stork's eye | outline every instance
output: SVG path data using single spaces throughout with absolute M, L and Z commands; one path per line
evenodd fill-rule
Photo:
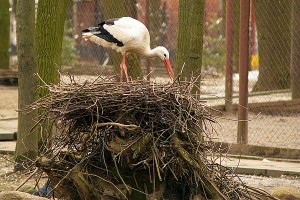
M 164 54 L 164 57 L 166 57 L 166 54 Z

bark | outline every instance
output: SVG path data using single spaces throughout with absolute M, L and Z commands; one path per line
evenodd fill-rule
M 52 1 L 44 0 L 39 0 L 36 27 L 36 46 L 37 60 L 38 72 L 41 78 L 46 84 L 55 83 L 59 83 L 59 72 L 61 61 L 62 43 L 64 28 L 64 24 L 66 16 L 67 8 L 67 0 L 50 0 Z M 39 89 L 38 96 L 41 98 L 47 94 L 47 90 L 43 89 Z
M 185 67 L 187 67 L 188 58 L 187 54 L 190 44 L 190 38 L 186 36 L 190 35 L 189 34 L 190 17 L 189 12 L 190 6 L 187 0 L 180 0 L 179 3 L 179 17 L 178 28 L 177 43 L 176 60 L 175 75 L 178 75 L 181 71 L 182 68 L 185 62 Z
M 18 63 L 19 61 L 18 70 L 19 75 L 18 84 L 18 108 L 21 109 L 25 106 L 34 102 L 35 100 L 35 93 L 37 86 L 37 79 L 34 75 L 36 72 L 36 67 L 34 45 L 35 16 L 35 0 L 24 0 L 18 2 L 17 7 L 17 35 Z M 35 123 L 33 119 L 37 115 L 34 111 L 29 114 L 24 114 L 19 111 L 18 122 L 18 132 L 17 138 L 16 153 L 15 158 L 17 163 L 28 162 L 36 157 L 38 149 L 37 142 L 37 132 L 30 133 L 30 129 L 32 128 Z M 21 170 L 21 165 L 15 167 Z
M 292 95 L 292 99 L 299 99 L 300 97 L 300 33 L 300 19 L 299 21 L 300 15 L 300 1 L 298 0 L 293 0 L 292 13 L 292 24 L 291 31 L 292 31 L 291 35 L 292 39 L 291 46 L 291 83 Z
M 288 0 L 263 0 L 265 1 L 255 0 L 254 3 L 257 20 L 258 43 L 259 61 L 259 75 L 258 80 L 252 91 L 266 91 L 271 90 L 286 89 L 290 87 L 290 60 L 291 34 L 290 30 L 291 10 L 291 5 L 292 1 Z
M 105 19 L 115 18 L 127 16 L 132 16 L 130 17 L 136 18 L 137 15 L 136 10 L 136 0 L 128 1 L 130 0 L 113 0 L 115 1 L 107 0 L 103 0 L 104 6 L 104 13 Z M 132 79 L 141 78 L 143 77 L 143 74 L 141 68 L 139 55 L 131 54 L 127 54 L 126 64 L 128 70 L 128 74 Z M 115 74 L 119 75 L 120 73 L 120 65 L 122 57 L 120 53 L 115 52 L 115 51 L 110 49 L 110 58 L 114 67 Z
M 234 72 L 238 72 L 239 70 L 239 36 L 240 18 L 240 0 L 234 0 L 234 35 L 234 39 L 233 44 L 234 42 L 233 59 L 233 70 Z
M 0 53 L 0 69 L 9 69 L 9 59 L 10 37 L 10 16 L 9 9 L 10 5 L 9 4 L 9 0 L 0 0 L 0 28 Z
M 234 45 L 233 52 L 233 70 L 234 72 L 238 72 L 239 64 L 239 27 L 240 21 L 239 23 L 240 17 L 240 0 L 233 0 L 234 2 L 234 7 L 233 11 L 234 15 L 232 21 L 233 19 L 233 25 L 234 29 L 233 34 L 233 47 Z M 227 24 L 225 23 L 227 19 L 226 18 L 226 0 L 222 0 L 222 7 L 223 13 L 222 13 L 224 28 L 224 33 L 226 28 L 225 26 Z M 224 34 L 225 36 L 226 38 L 226 34 Z
M 36 24 L 36 32 L 35 36 L 36 40 L 36 49 L 37 63 L 38 73 L 41 79 L 40 81 L 40 85 L 48 84 L 52 84 L 59 83 L 60 78 L 59 71 L 61 63 L 62 45 L 64 26 L 67 10 L 67 4 L 68 0 L 39 0 L 38 5 L 37 17 Z M 45 139 L 51 135 L 52 130 L 48 130 L 47 120 L 41 128 L 40 126 L 39 141 L 39 146 L 42 146 Z M 44 88 L 39 88 L 37 96 L 39 98 L 41 98 L 48 94 L 48 90 Z
M 178 75 L 181 71 L 185 62 L 185 66 L 182 72 L 182 77 L 189 79 L 193 77 L 197 77 L 201 72 L 202 59 L 203 39 L 203 31 L 204 9 L 204 1 L 200 0 L 192 0 L 192 2 L 185 0 L 179 0 L 179 26 L 178 31 L 177 42 L 176 61 L 175 74 Z
M 17 0 L 13 0 L 13 4 L 12 9 L 13 13 L 16 14 L 17 2 Z

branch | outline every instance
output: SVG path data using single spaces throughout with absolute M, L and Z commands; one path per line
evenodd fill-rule
M 120 128 L 124 128 L 130 131 L 132 131 L 138 128 L 141 128 L 138 126 L 133 124 L 127 125 L 119 123 L 113 122 L 108 122 L 104 123 L 99 123 L 95 124 L 95 127 L 99 127 L 112 126 L 116 126 Z

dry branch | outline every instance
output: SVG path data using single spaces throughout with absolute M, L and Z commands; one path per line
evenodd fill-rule
M 52 121 L 48 130 L 55 130 L 52 138 L 47 141 L 46 147 L 36 165 L 49 176 L 57 196 L 62 196 L 66 198 L 95 199 L 139 199 L 154 198 L 156 191 L 160 191 L 159 195 L 169 199 L 190 199 L 201 196 L 208 199 L 250 199 L 254 196 L 268 196 L 264 193 L 247 187 L 234 177 L 232 171 L 217 164 L 208 158 L 208 154 L 215 154 L 212 140 L 210 136 L 213 130 L 212 125 L 215 121 L 211 115 L 210 110 L 201 100 L 194 98 L 191 94 L 192 83 L 178 81 L 170 85 L 162 85 L 145 81 L 137 81 L 129 83 L 101 82 L 78 84 L 72 80 L 70 84 L 48 85 L 49 95 L 26 108 L 23 112 L 28 112 L 39 109 L 44 111 L 39 117 L 36 128 L 45 120 Z

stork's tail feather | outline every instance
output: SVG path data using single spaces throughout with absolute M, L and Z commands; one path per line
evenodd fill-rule
M 99 27 L 89 27 L 89 28 L 82 30 L 82 34 L 83 38 L 87 40 L 88 39 L 90 39 L 88 38 L 94 35 L 102 33 L 101 32 L 99 29 Z
M 98 34 L 102 33 L 101 32 L 99 27 L 90 27 L 86 29 L 85 28 L 82 32 L 84 33 L 82 34 L 87 33 L 91 33 L 95 35 Z
M 89 28 L 87 29 L 82 30 L 83 33 L 90 32 L 90 29 Z

